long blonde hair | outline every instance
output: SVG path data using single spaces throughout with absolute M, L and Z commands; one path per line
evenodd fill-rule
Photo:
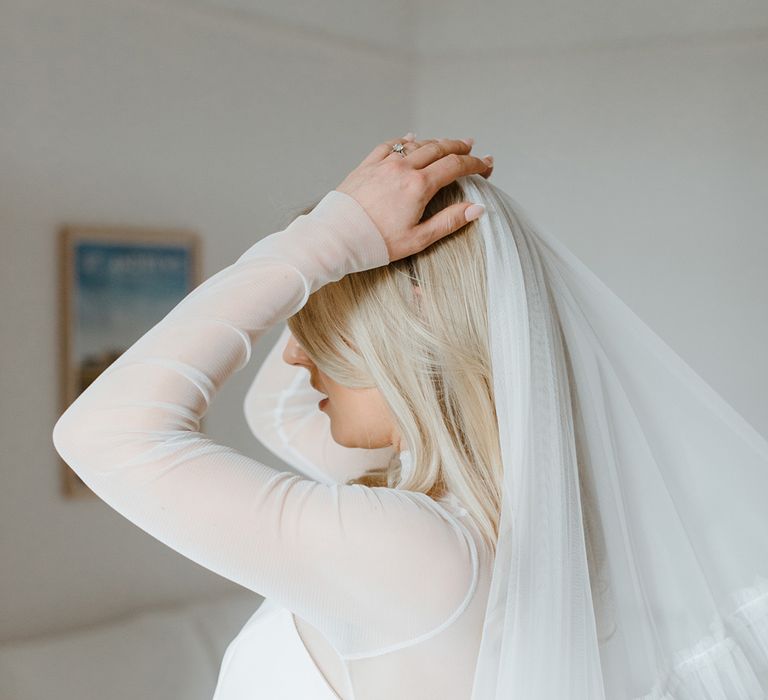
M 473 221 L 416 254 L 370 270 L 350 274 L 315 291 L 301 310 L 286 320 L 288 327 L 317 367 L 337 382 L 350 387 L 377 387 L 388 405 L 413 460 L 413 473 L 403 474 L 397 461 L 348 482 L 419 491 L 438 499 L 447 492 L 454 493 L 476 523 L 486 545 L 494 552 L 498 531 L 502 467 L 494 402 L 488 335 L 484 246 Z M 467 200 L 457 180 L 439 190 L 426 206 L 422 221 L 449 205 Z

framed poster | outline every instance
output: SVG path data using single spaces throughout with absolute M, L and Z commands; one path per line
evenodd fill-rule
M 59 231 L 61 378 L 61 414 L 92 381 L 201 282 L 200 240 L 196 233 L 190 231 L 125 227 L 65 226 Z M 62 491 L 66 498 L 93 496 L 93 492 L 64 461 L 60 459 Z

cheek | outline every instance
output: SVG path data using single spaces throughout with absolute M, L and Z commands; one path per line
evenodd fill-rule
M 345 387 L 329 387 L 329 401 L 320 408 L 329 416 L 332 437 L 337 443 L 350 447 L 375 448 L 392 444 L 392 416 L 377 389 L 349 389 Z
M 354 431 L 361 431 L 369 434 L 377 432 L 380 428 L 387 429 L 391 416 L 378 390 L 374 389 L 352 390 L 341 387 L 329 392 L 329 400 L 321 408 L 340 422 L 346 429 Z
M 352 420 L 361 410 L 361 403 L 358 397 L 352 392 L 343 388 L 338 388 L 328 387 L 328 398 L 323 407 L 326 411 L 333 411 L 336 415 L 345 417 L 346 421 Z

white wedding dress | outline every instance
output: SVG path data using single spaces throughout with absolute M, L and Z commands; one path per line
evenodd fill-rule
M 261 365 L 246 395 L 244 406 L 246 419 L 254 435 L 278 457 L 309 477 L 324 483 L 343 483 L 395 454 L 392 447 L 371 450 L 351 450 L 340 446 L 331 438 L 329 416 L 316 408 L 320 394 L 309 384 L 309 374 L 304 368 L 286 364 L 281 357 L 291 331 L 285 328 Z M 334 688 L 349 686 L 339 655 L 316 631 L 308 638 L 300 632 L 292 611 L 269 598 L 259 607 L 227 649 L 222 663 L 219 680 L 213 700 L 229 700 L 250 698 L 339 700 L 353 695 L 339 695 Z M 438 654 L 438 646 L 429 643 L 437 635 L 449 636 L 449 627 L 463 615 L 479 624 L 478 617 L 487 597 L 487 573 L 482 586 L 478 587 L 479 566 L 473 566 L 472 583 L 465 599 L 457 610 L 435 630 L 402 649 L 401 658 L 411 654 L 407 650 L 412 647 L 414 659 L 424 653 Z M 439 502 L 460 524 L 467 525 L 466 512 L 453 496 Z M 467 528 L 468 542 L 477 557 L 474 528 Z M 398 456 L 407 470 L 411 453 L 403 450 Z M 335 676 L 334 683 L 329 682 L 326 674 Z M 471 614 L 466 612 L 475 596 Z M 369 658 L 390 654 L 385 651 Z M 360 691 L 358 697 L 369 697 Z M 431 665 L 438 666 L 436 658 Z
M 252 430 L 274 453 L 303 473 L 298 475 L 269 466 L 199 433 L 200 421 L 223 383 L 249 363 L 252 346 L 266 331 L 301 308 L 315 289 L 348 274 L 389 263 L 384 240 L 363 208 L 352 197 L 333 190 L 308 215 L 299 216 L 287 228 L 259 240 L 230 265 L 203 282 L 99 376 L 61 416 L 54 427 L 53 440 L 58 453 L 99 497 L 144 531 L 203 566 L 267 598 L 230 645 L 222 662 L 215 700 L 353 700 L 418 699 L 465 700 L 469 696 L 481 636 L 491 562 L 467 513 L 450 497 L 439 503 L 422 493 L 343 483 L 346 479 L 395 457 L 391 447 L 372 450 L 341 447 L 330 438 L 329 417 L 315 406 L 320 394 L 310 387 L 308 371 L 282 363 L 279 356 L 288 334 L 285 330 L 248 394 L 245 411 Z

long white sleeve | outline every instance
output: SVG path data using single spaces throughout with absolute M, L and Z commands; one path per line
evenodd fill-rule
M 342 654 L 358 654 L 407 641 L 441 624 L 465 598 L 472 579 L 471 549 L 456 522 L 423 494 L 393 489 L 319 482 L 270 467 L 212 440 L 197 429 L 221 384 L 249 362 L 252 344 L 270 327 L 301 309 L 311 292 L 345 275 L 389 263 L 386 247 L 372 220 L 354 198 L 334 190 L 328 193 L 310 214 L 297 217 L 287 228 L 259 240 L 233 263 L 203 282 L 101 374 L 60 417 L 53 430 L 53 442 L 59 454 L 98 496 L 144 531 L 203 566 L 281 604 L 321 630 Z

